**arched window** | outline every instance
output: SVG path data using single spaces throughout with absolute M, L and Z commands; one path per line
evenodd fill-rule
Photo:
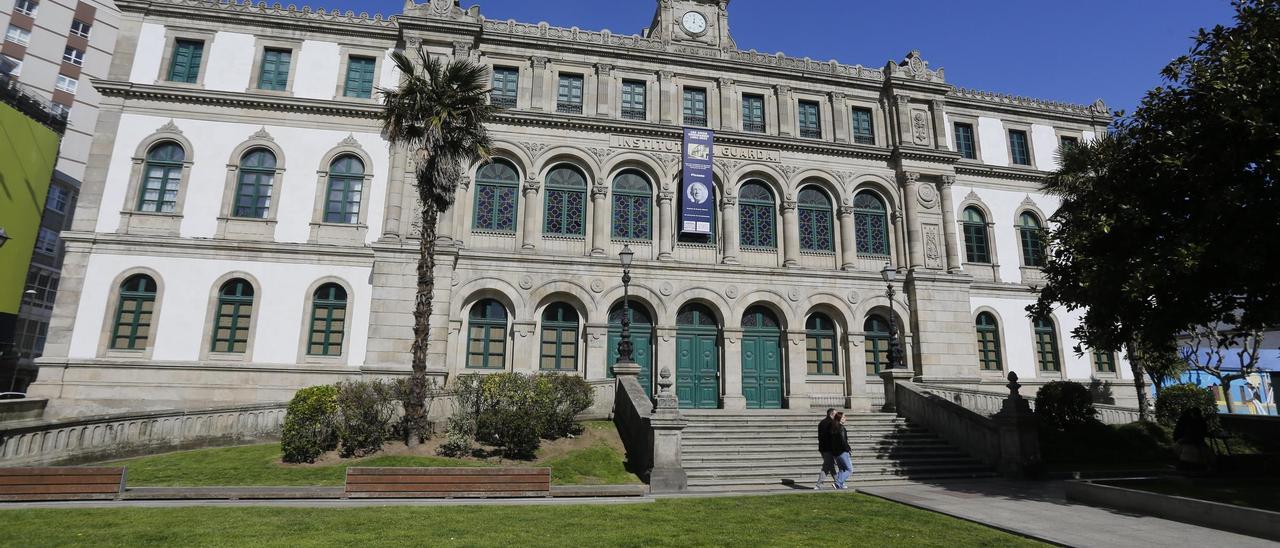
M 238 171 L 238 179 L 233 217 L 264 219 L 268 218 L 272 199 L 274 177 L 276 169 L 276 157 L 269 149 L 257 148 L 248 152 L 242 157 Z
M 467 367 L 481 369 L 503 369 L 505 365 L 505 353 L 507 341 L 507 311 L 501 303 L 491 299 L 487 299 L 478 302 L 472 306 L 469 317 L 469 330 L 467 356 Z
M 998 322 L 993 315 L 987 312 L 982 312 L 977 317 L 975 322 L 977 337 L 980 366 L 982 370 L 993 371 L 1002 370 L 1002 359 L 1000 345 L 1000 338 Z
M 148 346 L 151 335 L 157 290 L 157 285 L 153 278 L 144 274 L 136 274 L 128 278 L 120 285 L 118 302 L 112 331 L 111 350 L 145 350 Z
M 476 177 L 475 198 L 475 215 L 473 226 L 476 231 L 482 231 L 514 234 L 516 230 L 516 220 L 518 205 L 519 183 L 519 174 L 511 164 L 501 160 L 496 160 L 478 169 Z
M 652 190 L 647 178 L 635 171 L 626 171 L 615 177 L 613 185 L 613 212 L 612 237 L 616 239 L 629 240 L 643 240 L 647 241 L 652 239 Z
M 799 192 L 798 199 L 799 226 L 801 249 L 807 251 L 834 252 L 833 226 L 833 216 L 831 202 L 826 193 L 814 187 L 806 187 Z
M 342 354 L 347 314 L 347 292 L 341 285 L 334 283 L 326 283 L 317 289 L 313 295 L 308 354 L 315 356 L 338 356 Z
M 1040 371 L 1051 372 L 1061 371 L 1058 349 L 1058 341 L 1054 322 L 1048 318 L 1035 318 L 1034 323 L 1034 330 L 1036 342 L 1036 353 Z
M 718 328 L 718 320 L 712 311 L 707 306 L 700 304 L 694 303 L 685 306 L 679 310 L 676 322 L 678 326 L 689 327 Z
M 167 141 L 155 145 L 147 152 L 144 173 L 137 208 L 139 212 L 162 213 L 175 213 L 185 155 L 184 149 L 176 143 Z
M 222 285 L 219 292 L 218 305 L 211 346 L 211 352 L 230 353 L 245 353 L 247 349 L 254 306 L 255 292 L 253 286 L 245 279 L 237 278 L 228 281 Z
M 866 320 L 863 327 L 864 333 L 864 343 L 867 375 L 871 376 L 879 373 L 890 366 L 890 342 L 889 323 L 884 317 L 877 315 L 871 315 Z
M 542 332 L 540 356 L 540 369 L 550 371 L 573 371 L 577 369 L 579 316 L 575 309 L 566 303 L 556 303 L 547 307 L 542 316 Z
M 853 205 L 854 209 L 855 237 L 858 255 L 888 258 L 890 254 L 890 247 L 888 233 L 888 222 L 887 209 L 883 201 L 873 192 L 865 190 L 855 195 Z
M 776 215 L 774 195 L 763 183 L 756 181 L 751 181 L 742 185 L 739 195 L 740 235 L 741 246 L 745 248 L 768 249 L 776 249 L 777 245 L 776 234 Z
M 806 323 L 806 349 L 808 369 L 808 375 L 839 375 L 838 354 L 835 343 L 836 337 L 834 325 L 830 318 L 824 314 L 816 313 L 809 317 Z
M 991 261 L 986 220 L 982 212 L 975 207 L 969 207 L 964 210 L 963 217 L 963 230 L 966 253 L 966 262 L 973 263 L 989 264 Z
M 1019 226 L 1019 232 L 1024 262 L 1026 267 L 1043 267 L 1045 263 L 1044 240 L 1045 235 L 1043 227 L 1039 218 L 1031 212 L 1025 212 L 1020 215 Z
M 355 155 L 343 155 L 334 160 L 329 167 L 327 192 L 324 218 L 326 223 L 358 224 L 361 207 L 365 169 L 364 163 Z
M 585 236 L 585 216 L 587 181 L 579 170 L 568 166 L 558 166 L 550 171 L 546 177 L 544 234 L 562 236 Z

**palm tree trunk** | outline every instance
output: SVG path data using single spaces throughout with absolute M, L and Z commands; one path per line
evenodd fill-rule
M 1141 365 L 1142 356 L 1137 352 L 1136 345 L 1131 341 L 1126 344 L 1126 351 L 1128 355 L 1133 375 L 1139 413 L 1139 420 L 1144 422 L 1150 420 L 1148 406 L 1148 395 L 1146 391 L 1146 376 L 1143 368 Z
M 422 220 L 420 239 L 420 254 L 417 273 L 418 281 L 414 312 L 414 340 L 412 348 L 412 374 L 410 382 L 410 401 L 406 405 L 406 416 L 411 427 L 406 443 L 410 446 L 418 445 L 417 428 L 425 426 L 427 411 L 424 406 L 427 380 L 426 370 L 430 336 L 430 320 L 433 310 L 436 226 L 439 213 L 433 201 L 424 199 L 421 212 Z

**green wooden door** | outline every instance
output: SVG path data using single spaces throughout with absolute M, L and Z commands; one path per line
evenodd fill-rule
M 676 392 L 682 408 L 701 409 L 719 409 L 720 381 L 720 367 L 719 328 L 715 318 L 708 309 L 700 305 L 690 305 L 681 311 L 677 318 L 676 375 Z
M 782 407 L 782 391 L 781 332 L 776 317 L 766 309 L 759 307 L 751 307 L 743 317 L 744 333 L 742 347 L 742 371 L 743 393 L 748 409 L 778 409 Z
M 631 305 L 631 339 L 634 347 L 633 358 L 641 369 L 638 379 L 640 383 L 645 389 L 647 394 L 654 395 L 652 367 L 654 350 L 654 329 L 649 314 L 634 301 Z M 608 363 L 608 378 L 614 378 L 613 366 L 618 362 L 618 344 L 621 339 L 623 307 L 619 304 L 611 312 L 609 318 L 609 332 L 607 341 Z

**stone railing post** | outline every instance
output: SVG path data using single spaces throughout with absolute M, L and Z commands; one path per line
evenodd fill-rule
M 653 467 L 650 473 L 650 491 L 654 493 L 668 493 L 685 491 L 687 487 L 687 476 L 682 466 L 681 440 L 683 429 L 688 425 L 680 414 L 678 397 L 672 390 L 673 383 L 671 370 L 667 367 L 662 367 L 659 373 L 657 404 L 651 417 L 650 423 L 653 429 Z
M 896 385 L 898 382 L 909 381 L 914 375 L 914 371 L 904 366 L 899 368 L 892 368 L 881 371 L 879 375 L 882 379 L 885 395 L 885 402 L 881 411 L 891 413 L 896 412 Z
M 1038 437 L 1037 418 L 1032 411 L 1028 401 L 1019 394 L 1020 385 L 1016 373 L 1010 372 L 1008 376 L 1010 394 L 1003 402 L 1001 410 L 993 416 L 999 430 L 1000 448 L 999 470 L 1008 478 L 1023 478 L 1037 474 L 1041 463 Z

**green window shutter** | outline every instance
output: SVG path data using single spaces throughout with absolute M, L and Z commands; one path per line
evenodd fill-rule
M 320 287 L 313 296 L 313 307 L 308 344 L 308 355 L 321 356 L 341 356 L 344 340 L 347 315 L 347 291 L 337 284 L 329 283 Z
M 1017 165 L 1030 166 L 1031 162 L 1027 132 L 1019 130 L 1011 130 L 1009 133 L 1009 139 L 1012 162 Z
M 254 304 L 254 287 L 243 279 L 233 279 L 224 284 L 220 291 L 211 340 L 211 351 L 225 353 L 246 353 Z
M 348 97 L 367 98 L 372 97 L 376 61 L 374 58 L 353 56 L 349 58 L 344 95 Z
M 641 120 L 646 119 L 647 101 L 646 95 L 647 87 L 646 82 L 634 81 L 624 81 L 622 92 L 622 118 Z
M 283 91 L 287 89 L 291 60 L 291 50 L 267 48 L 264 51 L 261 65 L 258 88 L 264 90 Z
M 871 145 L 875 145 L 871 110 L 862 108 L 855 108 L 852 112 L 852 127 L 854 143 Z
M 821 138 L 820 119 L 820 106 L 816 103 L 802 100 L 799 104 L 799 123 L 801 136 L 807 138 Z
M 764 133 L 766 128 L 764 117 L 764 101 L 762 96 L 756 95 L 743 95 L 743 130 L 749 132 Z
M 146 350 L 152 330 L 157 287 L 153 279 L 147 275 L 139 274 L 129 278 L 120 286 L 119 299 L 112 331 L 111 350 Z
M 175 43 L 170 65 L 168 81 L 184 83 L 197 83 L 203 53 L 203 41 L 178 39 Z
M 956 149 L 965 159 L 977 159 L 974 132 L 972 124 L 956 123 L 954 127 L 954 134 Z

